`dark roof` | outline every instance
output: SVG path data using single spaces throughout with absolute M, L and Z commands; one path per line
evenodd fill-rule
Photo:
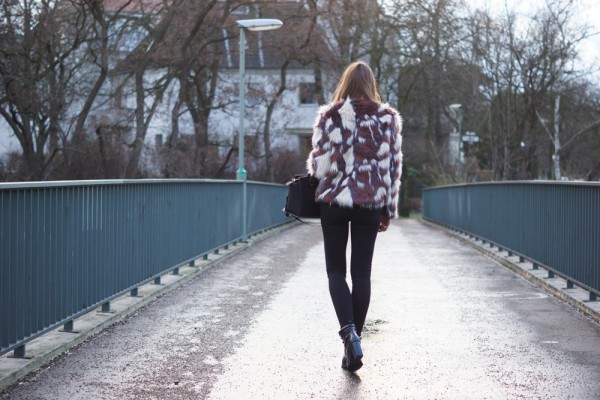
M 231 12 L 223 22 L 223 3 L 217 3 L 203 23 L 190 46 L 188 54 L 196 54 L 195 62 L 209 61 L 218 55 L 220 68 L 239 68 L 239 28 L 235 21 L 242 19 L 265 18 L 280 18 L 284 24 L 281 28 L 273 31 L 258 32 L 246 31 L 246 55 L 245 60 L 247 69 L 279 69 L 286 60 L 290 60 L 289 68 L 306 68 L 310 65 L 318 46 L 325 41 L 317 39 L 321 32 L 317 27 L 310 32 L 310 45 L 308 41 L 311 22 L 309 12 L 301 2 L 289 1 L 280 1 L 260 6 L 247 6 L 248 9 Z M 189 0 L 176 10 L 166 10 L 157 24 L 167 24 L 170 17 L 166 12 L 174 12 L 170 25 L 162 41 L 154 48 L 151 58 L 151 64 L 156 67 L 167 67 L 181 61 L 182 54 L 181 50 L 205 3 Z M 130 70 L 147 50 L 153 39 L 148 37 L 118 65 L 121 70 Z M 245 15 L 239 11 L 249 11 Z
M 146 13 L 158 13 L 165 5 L 165 0 L 104 0 L 104 7 L 105 11 L 110 12 Z M 166 5 L 172 4 L 174 0 L 170 0 Z

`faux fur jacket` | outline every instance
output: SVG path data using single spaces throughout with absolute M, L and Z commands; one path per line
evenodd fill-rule
M 309 173 L 321 180 L 316 191 L 316 201 L 320 203 L 336 204 L 342 207 L 352 207 L 356 205 L 371 208 L 379 208 L 391 218 L 397 217 L 397 206 L 402 164 L 401 141 L 402 120 L 398 112 L 387 104 L 382 104 L 368 100 L 347 98 L 321 107 L 318 113 L 313 131 L 312 143 L 313 149 L 310 153 L 306 164 Z

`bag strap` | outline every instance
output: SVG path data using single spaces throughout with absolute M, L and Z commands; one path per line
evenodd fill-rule
M 286 217 L 292 217 L 298 221 L 304 224 L 311 226 L 318 227 L 316 226 L 321 226 L 321 224 L 307 222 L 302 220 L 301 218 L 295 215 L 288 212 L 284 209 L 283 208 L 283 212 Z

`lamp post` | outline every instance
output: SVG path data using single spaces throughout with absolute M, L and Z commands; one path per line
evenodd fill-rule
M 457 179 L 460 175 L 461 149 L 462 140 L 461 139 L 462 131 L 461 133 L 462 127 L 463 112 L 461 104 L 452 104 L 447 106 L 454 116 L 457 124 L 457 130 L 458 128 L 456 143 L 457 141 L 457 150 L 456 169 L 456 173 Z
M 239 147 L 238 151 L 239 153 L 238 170 L 236 176 L 237 180 L 242 181 L 242 238 L 243 242 L 247 240 L 247 175 L 244 166 L 244 130 L 245 108 L 245 49 L 246 45 L 245 34 L 245 30 L 256 31 L 260 31 L 277 29 L 283 25 L 282 21 L 275 19 L 250 19 L 246 20 L 240 20 L 236 21 L 240 29 L 239 48 L 239 103 L 240 107 L 239 114 Z

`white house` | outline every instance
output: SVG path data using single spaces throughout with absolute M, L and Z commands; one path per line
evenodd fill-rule
M 281 32 L 275 31 L 247 32 L 246 67 L 246 93 L 245 132 L 247 136 L 247 152 L 252 153 L 248 160 L 260 160 L 264 152 L 263 135 L 267 104 L 279 89 L 283 56 L 267 45 L 280 39 Z M 281 95 L 274 108 L 270 126 L 270 144 L 273 153 L 282 150 L 294 151 L 303 156 L 308 153 L 312 128 L 318 107 L 315 90 L 314 67 L 302 64 L 296 60 L 289 63 L 286 73 L 285 91 Z M 127 35 L 118 37 L 119 43 L 112 43 L 117 50 L 111 59 L 111 72 L 87 120 L 86 127 L 90 135 L 95 135 L 105 127 L 119 130 L 126 141 L 132 142 L 135 134 L 135 96 L 131 71 L 120 69 L 119 65 L 135 53 L 135 49 L 148 35 L 141 25 L 129 30 Z M 239 76 L 238 43 L 236 34 L 222 28 L 222 39 L 223 53 L 219 67 L 214 103 L 208 123 L 208 134 L 211 142 L 220 144 L 219 153 L 225 153 L 238 143 L 239 103 L 238 98 Z M 142 157 L 144 167 L 151 170 L 158 167 L 153 165 L 152 155 L 166 142 L 173 129 L 173 109 L 179 93 L 179 82 L 173 78 L 165 91 L 148 126 Z M 20 150 L 20 146 L 4 120 L 0 117 L 0 161 L 7 152 Z M 194 126 L 189 112 L 182 108 L 178 120 L 180 137 L 187 143 L 193 142 Z M 258 9 L 253 6 L 242 6 L 229 16 L 231 20 L 256 18 Z M 121 12 L 129 18 L 139 12 L 140 3 L 149 11 L 153 2 L 165 4 L 158 0 L 138 0 Z M 158 65 L 145 71 L 144 80 L 147 85 L 165 76 L 164 66 Z M 302 5 L 295 1 L 281 1 L 274 5 L 284 14 L 287 8 L 297 8 Z M 120 8 L 125 0 L 105 0 L 108 13 Z M 147 108 L 151 107 L 153 98 L 149 97 L 145 99 Z M 70 116 L 77 116 L 78 109 L 68 111 Z M 115 23 L 115 31 L 123 28 Z M 114 42 L 118 35 L 111 38 Z M 332 88 L 325 88 L 328 93 Z
M 246 78 L 246 102 L 245 119 L 246 151 L 252 155 L 246 158 L 251 162 L 264 156 L 263 133 L 268 102 L 273 99 L 281 84 L 281 68 L 285 60 L 271 44 L 276 42 L 281 34 L 277 31 L 247 32 L 245 64 Z M 312 128 L 318 107 L 315 89 L 314 67 L 292 60 L 286 70 L 286 88 L 276 103 L 270 123 L 270 144 L 273 154 L 282 149 L 306 155 L 309 151 Z M 219 151 L 222 155 L 237 145 L 239 120 L 239 68 L 237 32 L 223 28 L 218 39 L 222 48 L 222 53 L 213 105 L 208 124 L 209 141 L 220 144 Z M 123 85 L 123 78 L 129 75 L 125 70 L 122 74 L 113 74 L 107 93 L 116 98 L 97 109 L 90 121 L 92 130 L 103 124 L 113 124 L 120 118 L 119 125 L 133 133 L 131 113 L 135 106 L 135 98 L 131 76 Z M 152 169 L 152 153 L 166 142 L 173 129 L 173 110 L 179 94 L 179 82 L 174 78 L 165 92 L 150 123 L 145 139 L 145 148 L 143 160 L 146 168 Z M 183 108 L 178 119 L 179 132 L 184 142 L 193 143 L 194 125 L 190 113 Z M 168 72 L 162 65 L 163 61 L 157 61 L 157 67 L 146 72 L 144 76 L 147 85 L 164 77 Z M 257 10 L 250 6 L 243 6 L 230 16 L 230 20 L 257 18 Z M 285 13 L 287 8 L 297 9 L 299 5 L 294 1 L 282 1 L 275 5 L 280 13 Z M 143 38 L 139 33 L 132 36 L 131 40 L 137 45 Z M 132 58 L 132 42 L 122 44 Z M 114 96 L 116 86 L 121 88 L 118 96 Z M 147 107 L 151 106 L 152 99 L 147 99 Z

